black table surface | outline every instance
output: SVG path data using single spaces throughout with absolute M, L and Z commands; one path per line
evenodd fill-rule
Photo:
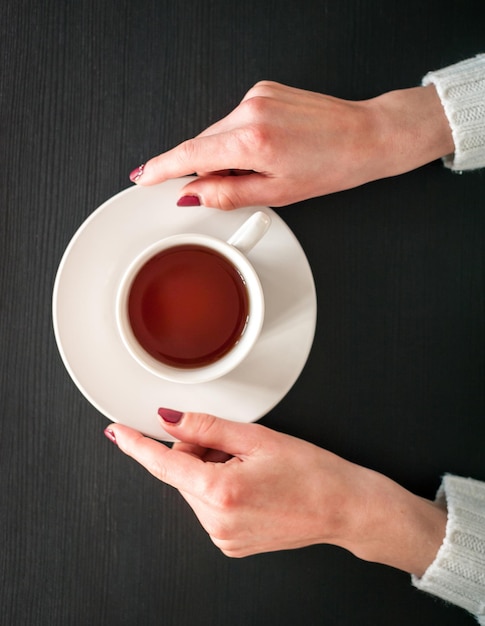
M 408 575 L 387 567 L 361 562 L 343 550 L 325 545 L 232 560 L 217 551 L 177 491 L 160 483 L 106 440 L 102 432 L 108 421 L 79 393 L 61 362 L 52 332 L 51 309 L 52 287 L 59 261 L 74 232 L 95 208 L 129 184 L 128 173 L 141 162 L 195 134 L 230 111 L 256 80 L 268 79 L 345 98 L 364 99 L 394 88 L 418 85 L 425 73 L 484 51 L 485 4 L 481 1 L 375 2 L 359 0 L 252 0 L 248 1 L 146 0 L 4 0 L 0 6 L 1 292 L 0 491 L 0 623 L 7 625 L 249 625 L 330 624 L 347 625 L 474 624 L 473 617 L 413 588 Z M 437 162 L 405 175 L 278 210 L 300 241 L 312 266 L 318 295 L 318 319 L 314 343 L 307 365 L 289 394 L 261 421 L 267 426 L 299 436 L 384 473 L 420 495 L 432 498 L 445 472 L 485 479 L 484 171 L 454 174 Z

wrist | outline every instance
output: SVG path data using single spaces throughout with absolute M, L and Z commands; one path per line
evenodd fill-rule
M 433 561 L 443 541 L 446 532 L 447 512 L 437 504 L 411 493 L 393 481 L 378 473 L 369 471 L 367 478 L 367 484 L 361 507 L 361 512 L 356 517 L 357 524 L 352 528 L 353 540 L 349 541 L 347 546 L 358 558 L 388 565 L 420 577 Z
M 384 176 L 392 176 L 406 172 L 453 153 L 454 147 L 451 129 L 443 107 L 435 87 L 431 85 L 387 92 L 369 101 L 370 108 L 374 117 L 374 126 L 376 137 L 377 158 L 383 163 Z

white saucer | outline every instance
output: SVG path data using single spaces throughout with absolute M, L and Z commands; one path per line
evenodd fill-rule
M 271 410 L 289 391 L 304 367 L 313 341 L 316 323 L 316 294 L 311 270 L 305 255 L 294 234 L 275 212 L 265 207 L 252 207 L 227 212 L 201 207 L 176 207 L 180 189 L 188 178 L 168 181 L 153 187 L 131 187 L 102 204 L 81 226 L 66 249 L 57 274 L 53 295 L 53 324 L 58 347 L 68 372 L 84 396 L 102 413 L 111 420 L 133 427 L 147 435 L 165 441 L 173 440 L 161 427 L 156 410 L 161 406 L 183 411 L 207 412 L 240 422 L 255 421 Z M 272 223 L 268 232 L 248 256 L 259 274 L 265 296 L 266 310 L 265 322 L 258 342 L 244 362 L 224 378 L 207 383 L 191 385 L 164 381 L 145 370 L 128 353 L 118 334 L 115 318 L 115 299 L 117 286 L 126 267 L 141 250 L 161 238 L 183 232 L 205 233 L 226 239 L 253 213 L 261 209 L 272 217 Z

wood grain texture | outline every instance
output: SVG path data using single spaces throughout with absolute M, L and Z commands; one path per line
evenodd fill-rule
M 79 394 L 60 363 L 51 328 L 52 286 L 60 257 L 77 227 L 104 200 L 129 185 L 128 172 L 144 160 L 195 134 L 231 110 L 254 82 L 266 78 L 347 98 L 365 98 L 389 89 L 418 84 L 427 71 L 483 51 L 484 2 L 366 2 L 362 0 L 250 0 L 237 3 L 157 0 L 3 1 L 0 7 L 0 284 L 0 540 L 0 623 L 10 626 L 143 626 L 332 624 L 339 625 L 474 624 L 467 614 L 412 589 L 407 576 L 386 568 L 360 562 L 344 552 L 327 546 L 232 561 L 215 549 L 177 492 L 162 485 L 109 444 L 101 433 L 107 421 Z M 262 421 L 272 427 L 300 436 L 389 475 L 429 498 L 446 470 L 485 479 L 483 456 L 485 397 L 485 249 L 484 172 L 454 175 L 436 163 L 408 175 L 280 210 L 301 242 L 314 270 L 319 306 L 317 334 L 308 364 L 291 393 Z

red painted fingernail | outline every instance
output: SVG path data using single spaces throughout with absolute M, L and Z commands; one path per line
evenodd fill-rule
M 105 436 L 109 439 L 112 443 L 117 444 L 115 434 L 112 429 L 108 427 L 104 431 Z
M 178 201 L 177 202 L 177 206 L 184 207 L 196 206 L 200 206 L 201 204 L 199 197 L 195 195 L 186 195 L 181 197 L 180 197 Z
M 159 416 L 166 422 L 170 424 L 175 424 L 179 422 L 183 416 L 182 412 L 166 408 L 159 408 L 158 411 Z
M 132 182 L 136 183 L 140 179 L 143 174 L 145 166 L 145 164 L 141 164 L 140 166 L 136 168 L 130 173 L 129 177 L 131 181 Z

